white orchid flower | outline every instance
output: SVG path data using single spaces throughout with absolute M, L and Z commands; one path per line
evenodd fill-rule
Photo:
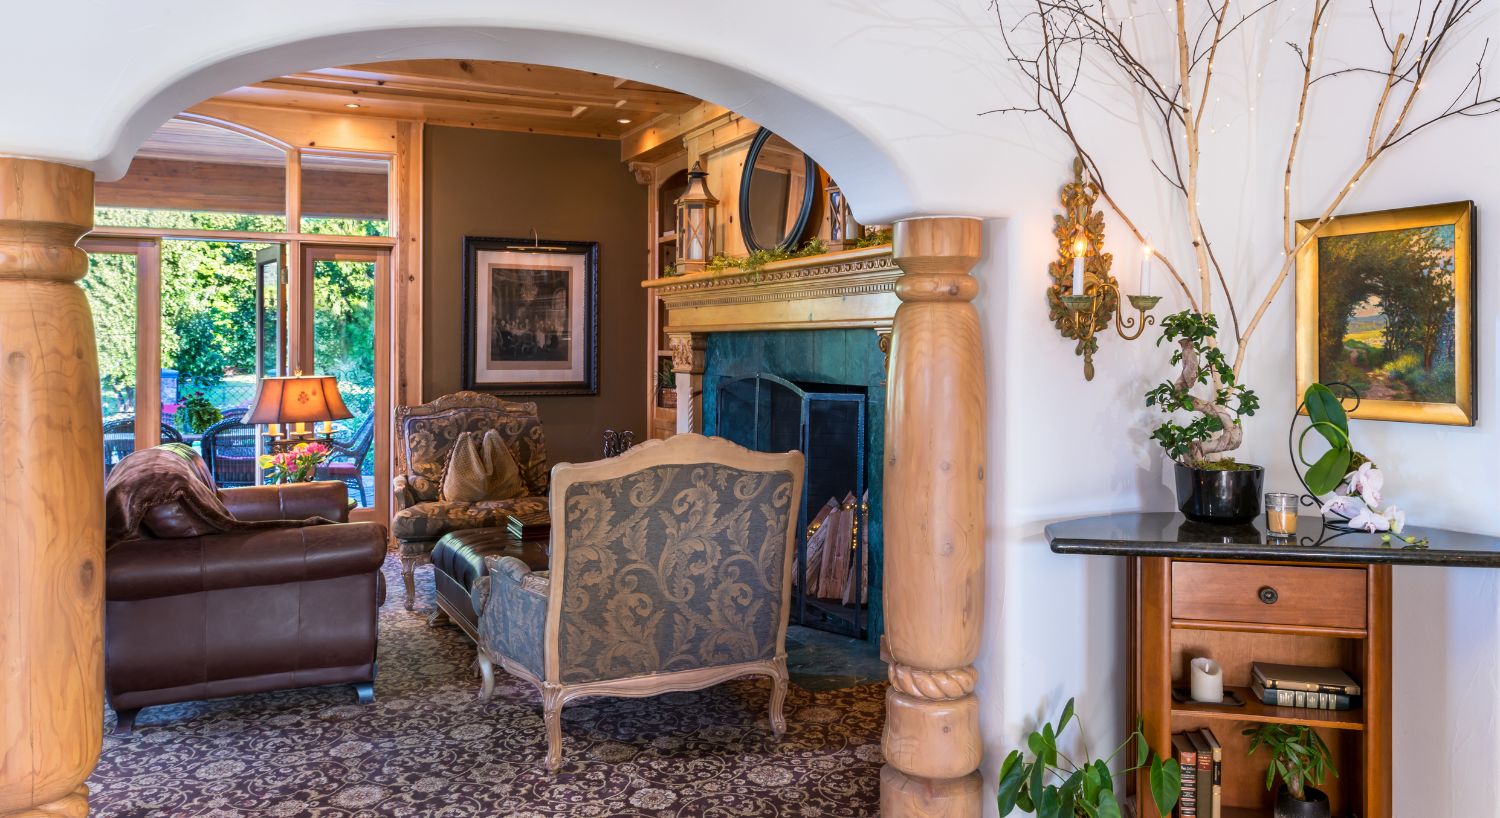
M 1334 514 L 1348 518 L 1352 518 L 1368 510 L 1364 501 L 1358 497 L 1346 495 L 1337 495 L 1321 506 L 1322 514 Z
M 1389 531 L 1395 534 L 1401 534 L 1404 528 L 1406 521 L 1406 516 L 1405 512 L 1393 506 L 1387 509 L 1383 514 L 1388 523 Z
M 1340 488 L 1340 493 L 1350 495 L 1358 494 L 1369 508 L 1378 508 L 1381 503 L 1381 493 L 1383 486 L 1383 473 L 1372 462 L 1366 461 L 1355 471 L 1346 476 L 1344 484 Z

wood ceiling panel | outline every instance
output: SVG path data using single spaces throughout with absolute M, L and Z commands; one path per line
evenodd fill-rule
M 414 120 L 440 124 L 616 139 L 652 118 L 681 116 L 700 104 L 697 98 L 631 80 L 575 70 L 517 63 L 461 60 L 413 60 L 357 65 L 304 72 L 264 81 L 223 94 L 216 100 L 288 109 Z

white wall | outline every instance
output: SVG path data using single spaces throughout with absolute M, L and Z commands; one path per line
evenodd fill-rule
M 1046 321 L 1043 293 L 1052 252 L 1051 221 L 1071 157 L 1045 125 L 1011 116 L 977 116 L 1017 97 L 986 0 L 762 0 L 751 8 L 738 0 L 579 0 L 567 3 L 430 0 L 421 4 L 352 0 L 265 0 L 249 12 L 235 4 L 140 0 L 130 4 L 58 0 L 6 8 L 7 43 L 0 55 L 0 153 L 64 160 L 116 175 L 141 139 L 175 111 L 228 88 L 282 73 L 349 62 L 426 56 L 526 60 L 607 72 L 678 88 L 738 110 L 801 144 L 839 178 L 864 223 L 906 215 L 960 214 L 990 217 L 987 256 L 978 268 L 991 389 L 988 632 L 979 665 L 989 775 L 1020 732 L 1076 694 L 1096 747 L 1120 733 L 1122 572 L 1116 560 L 1053 556 L 1039 534 L 1046 521 L 1087 513 L 1171 506 L 1160 455 L 1144 441 L 1150 422 L 1139 395 L 1168 369 L 1151 341 L 1103 340 L 1094 382 L 1083 382 L 1080 361 Z M 1500 816 L 1494 772 L 1500 765 L 1500 593 L 1494 572 L 1402 569 L 1397 578 L 1396 814 Z M 1388 157 L 1344 211 L 1471 198 L 1479 204 L 1480 424 L 1475 430 L 1357 422 L 1359 445 L 1391 469 L 1390 493 L 1420 521 L 1500 533 L 1500 523 L 1483 515 L 1497 499 L 1487 468 L 1500 447 L 1494 368 L 1500 298 L 1493 251 L 1500 233 L 1483 213 L 1500 212 L 1500 119 L 1448 125 Z M 1279 253 L 1279 175 L 1292 59 L 1283 44 L 1302 28 L 1267 18 L 1247 28 L 1256 48 L 1222 55 L 1223 92 L 1206 152 L 1204 204 L 1238 295 L 1246 295 Z M 1186 240 L 1171 218 L 1177 207 L 1140 160 L 1140 111 L 1119 89 L 1095 85 L 1083 90 L 1098 105 L 1084 116 L 1118 193 L 1148 226 L 1153 243 L 1187 265 Z M 1281 442 L 1293 403 L 1290 291 L 1277 300 L 1246 370 L 1266 409 L 1249 424 L 1246 454 L 1270 466 L 1273 486 L 1289 481 Z M 1303 160 L 1298 217 L 1331 191 L 1333 171 L 1351 164 L 1365 99 L 1321 92 Z M 1358 2 L 1348 2 L 1326 41 L 1330 56 L 1340 60 L 1372 43 Z M 1130 6 L 1147 41 L 1166 47 L 1159 0 L 1137 0 Z M 1122 283 L 1133 284 L 1137 249 L 1108 218 Z M 1494 15 L 1478 21 L 1468 46 L 1497 28 Z M 1156 313 L 1182 308 L 1168 296 Z

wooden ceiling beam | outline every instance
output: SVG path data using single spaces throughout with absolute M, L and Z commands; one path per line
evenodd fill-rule
M 680 112 L 692 107 L 698 100 L 691 96 L 629 80 L 620 85 L 615 77 L 576 70 L 507 62 L 452 60 L 411 60 L 339 67 L 309 72 L 325 76 L 391 82 L 408 82 L 434 87 L 513 93 L 534 96 L 552 95 L 571 99 L 583 97 L 613 103 L 624 98 L 632 105 L 661 106 L 664 111 Z
M 532 93 L 514 89 L 506 90 L 475 86 L 461 86 L 454 84 L 436 84 L 415 78 L 398 78 L 354 77 L 338 75 L 326 75 L 321 72 L 306 72 L 269 80 L 261 85 L 298 86 L 334 93 L 353 93 L 363 96 L 378 94 L 402 95 L 430 100 L 459 103 L 528 105 L 577 107 L 584 106 L 655 113 L 678 112 L 683 108 L 680 103 L 673 104 L 615 95 Z
M 700 101 L 697 105 L 682 114 L 663 114 L 655 117 L 643 125 L 626 132 L 621 137 L 621 157 L 623 162 L 644 161 L 657 161 L 683 149 L 682 140 L 687 133 L 735 115 L 727 109 L 709 102 Z

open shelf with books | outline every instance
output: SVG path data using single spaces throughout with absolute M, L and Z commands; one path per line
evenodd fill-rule
M 1342 711 L 1266 705 L 1255 698 L 1249 687 L 1227 687 L 1225 693 L 1234 692 L 1245 705 L 1237 707 L 1227 704 L 1209 704 L 1190 701 L 1184 702 L 1173 701 L 1171 712 L 1173 718 L 1192 718 L 1214 721 L 1303 725 L 1336 730 L 1352 730 L 1359 731 L 1364 729 L 1363 707 Z

